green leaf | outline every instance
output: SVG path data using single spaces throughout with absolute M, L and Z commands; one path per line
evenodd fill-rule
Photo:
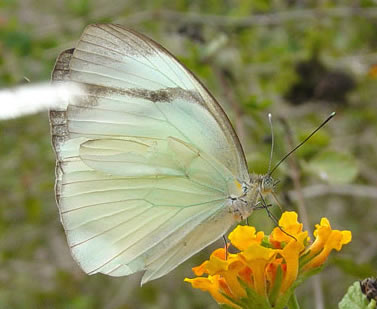
M 66 0 L 66 2 L 68 6 L 73 12 L 74 13 L 80 16 L 87 16 L 90 11 L 90 4 L 89 0 L 76 0 L 74 1 L 70 0 Z
M 352 156 L 348 154 L 328 151 L 323 152 L 311 160 L 309 164 L 309 168 L 312 172 L 316 174 L 321 178 L 329 183 L 337 184 L 341 184 L 348 183 L 354 180 L 357 175 L 358 170 L 356 162 Z
M 374 300 L 368 301 L 367 297 L 362 293 L 359 281 L 356 281 L 349 287 L 347 292 L 343 298 L 339 303 L 339 309 L 375 309 L 376 307 L 376 303 Z
M 251 95 L 242 102 L 244 107 L 254 112 L 257 110 L 264 110 L 268 107 L 273 103 L 270 99 L 266 98 L 261 98 L 260 96 L 256 95 Z
M 300 307 L 297 300 L 295 293 L 292 293 L 292 294 L 288 302 L 288 309 L 300 309 Z
M 32 41 L 29 34 L 25 32 L 15 31 L 7 31 L 1 30 L 0 33 L 0 40 L 4 46 L 9 48 L 18 53 L 19 55 L 24 56 L 29 55 L 32 49 Z
M 280 290 L 283 279 L 283 272 L 280 265 L 279 264 L 277 271 L 275 279 L 274 285 L 272 288 L 270 293 L 269 298 L 271 304 L 275 304 L 277 298 Z
M 243 298 L 240 299 L 241 307 L 245 309 L 252 309 L 256 308 L 261 309 L 270 309 L 274 308 L 270 305 L 268 298 L 264 296 L 262 296 L 257 293 L 241 280 L 239 280 L 240 283 L 245 290 L 247 294 L 247 297 Z

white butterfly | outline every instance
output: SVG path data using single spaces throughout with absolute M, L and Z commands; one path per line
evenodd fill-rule
M 161 277 L 194 254 L 219 238 L 236 222 L 250 215 L 258 200 L 261 192 L 271 190 L 274 183 L 269 175 L 251 179 L 241 145 L 227 117 L 218 103 L 192 73 L 164 48 L 145 36 L 117 25 L 88 25 L 74 49 L 64 51 L 59 57 L 52 75 L 54 83 L 72 82 L 80 86 L 85 92 L 70 101 L 67 108 L 50 111 L 53 145 L 57 155 L 56 177 L 56 196 L 61 218 L 73 257 L 87 274 L 93 274 L 98 272 L 114 276 L 122 276 L 145 270 L 142 283 Z

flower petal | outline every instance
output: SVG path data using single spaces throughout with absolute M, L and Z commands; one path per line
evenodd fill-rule
M 238 225 L 229 235 L 228 237 L 232 244 L 237 248 L 242 251 L 247 249 L 251 244 L 255 243 L 260 244 L 264 236 L 264 232 L 261 231 L 257 233 L 255 227 Z
M 299 261 L 300 253 L 305 250 L 303 243 L 307 236 L 307 232 L 302 232 L 297 236 L 297 240 L 290 241 L 281 251 L 280 249 L 280 255 L 284 258 L 286 265 L 286 271 L 283 280 L 281 288 L 281 293 L 283 293 L 289 289 L 289 288 L 294 282 L 297 278 L 299 270 Z
M 279 248 L 279 243 L 287 243 L 293 240 L 301 233 L 303 228 L 303 224 L 298 222 L 298 216 L 296 212 L 284 212 L 281 217 L 279 221 L 279 227 L 274 228 L 269 238 L 274 247 Z
M 266 270 L 268 263 L 272 261 L 272 259 L 277 255 L 277 250 L 272 249 L 264 247 L 258 244 L 253 244 L 248 247 L 246 251 L 240 253 L 240 255 L 243 259 L 248 267 L 252 269 L 253 279 L 255 291 L 260 295 L 267 295 L 266 284 Z
M 318 267 L 322 265 L 326 260 L 333 249 L 340 251 L 343 245 L 348 243 L 352 240 L 352 235 L 350 231 L 331 230 L 326 240 L 323 244 L 323 248 L 321 252 L 312 258 L 303 268 L 305 270 Z M 318 231 L 318 237 L 321 235 Z
M 221 304 L 227 304 L 235 308 L 241 308 L 235 304 L 221 294 L 221 292 L 228 294 L 231 298 L 232 296 L 227 290 L 226 284 L 219 275 L 214 276 L 208 276 L 208 278 L 200 277 L 191 279 L 186 277 L 183 281 L 191 283 L 192 287 L 200 290 L 209 292 L 216 301 Z
M 207 268 L 208 261 L 205 261 L 200 265 L 192 268 L 192 270 L 196 276 L 201 276 L 205 273 L 208 273 Z

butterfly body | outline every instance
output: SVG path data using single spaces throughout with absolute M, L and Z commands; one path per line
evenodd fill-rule
M 268 174 L 263 175 L 250 175 L 250 180 L 247 182 L 245 182 L 241 185 L 243 194 L 237 197 L 230 197 L 229 209 L 233 214 L 235 218 L 238 222 L 243 220 L 250 216 L 254 210 L 258 207 L 260 199 L 263 196 L 274 191 L 274 188 L 277 182 Z
M 66 50 L 59 56 L 52 74 L 53 83 L 73 83 L 81 89 L 80 93 L 68 102 L 67 107 L 50 111 L 52 142 L 57 157 L 56 172 L 56 197 L 61 219 L 73 257 L 87 274 L 103 273 L 113 276 L 123 276 L 145 270 L 142 283 L 158 278 L 166 274 L 191 256 L 219 238 L 235 223 L 248 217 L 257 205 L 260 195 L 271 189 L 266 176 L 250 177 L 242 147 L 227 117 L 220 106 L 193 74 L 159 44 L 140 34 L 119 25 L 88 25 L 74 49 Z

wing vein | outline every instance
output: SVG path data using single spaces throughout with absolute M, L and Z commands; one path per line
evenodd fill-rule
M 68 232 L 76 230 L 83 227 L 84 226 L 100 220 L 110 218 L 116 215 L 118 215 L 124 212 L 140 208 L 140 205 L 135 205 L 137 206 L 127 208 L 114 212 L 113 213 L 104 215 L 87 221 L 83 222 L 75 227 L 70 229 L 66 229 Z M 134 216 L 136 217 L 132 217 L 132 218 L 136 218 L 138 215 Z M 146 202 L 145 199 L 144 201 Z M 153 207 L 152 205 L 151 207 Z
M 119 54 L 119 55 L 129 59 L 147 67 L 152 70 L 158 73 L 163 75 L 167 78 L 169 77 L 167 76 L 166 76 L 156 67 L 145 63 L 136 59 L 127 54 L 121 52 L 117 50 L 109 48 L 108 46 L 104 46 L 97 44 L 84 40 L 82 40 L 82 42 L 107 49 L 112 52 Z M 107 58 L 108 59 L 116 61 L 114 62 L 123 63 L 121 62 L 116 59 L 106 55 L 89 51 L 82 49 L 76 49 L 78 50 Z M 178 85 L 173 81 L 169 79 L 172 82 L 178 87 Z M 90 35 L 91 36 L 98 38 L 100 38 L 96 36 Z M 108 42 L 110 41 L 104 40 Z M 132 46 L 128 44 L 130 47 Z
M 150 48 L 154 50 L 154 51 L 158 56 L 165 64 L 170 70 L 184 86 L 185 89 L 192 89 L 188 87 L 186 87 L 188 86 L 184 83 L 175 70 L 173 70 L 168 62 L 162 57 L 160 52 L 155 48 L 154 44 L 150 43 L 147 39 L 145 42 Z M 174 62 L 176 62 L 176 60 L 168 54 L 162 49 L 160 50 L 170 57 Z M 178 63 L 174 63 L 180 70 L 180 66 L 175 64 L 177 64 Z M 187 72 L 183 71 L 184 74 L 187 75 Z M 192 85 L 194 89 L 197 88 L 193 85 Z M 181 71 L 182 73 L 182 70 Z
M 151 66 L 155 67 L 155 69 L 159 72 L 169 80 L 175 85 L 180 88 L 182 88 L 173 80 L 163 72 L 160 70 L 144 55 L 138 51 L 139 55 L 149 62 Z M 136 40 L 128 36 L 129 39 L 135 44 L 139 46 L 139 48 L 143 48 Z M 133 48 L 133 46 L 119 37 L 113 34 L 116 37 L 122 41 L 126 44 L 131 48 Z M 110 26 L 111 29 L 118 33 L 120 33 L 118 30 Z M 109 33 L 108 30 L 107 32 Z
M 92 274 L 96 272 L 100 269 L 108 264 L 121 255 L 129 249 L 129 247 L 126 247 L 128 248 L 122 250 L 118 253 L 103 263 L 99 266 L 89 272 L 88 273 L 88 274 Z M 146 224 L 153 220 L 154 220 L 160 216 L 162 215 L 160 213 L 158 216 L 154 216 L 149 218 L 145 223 Z M 142 228 L 144 227 L 142 226 L 138 228 L 135 230 L 130 231 L 132 232 L 136 232 Z M 159 227 L 164 223 L 158 226 Z
M 144 86 L 133 82 L 131 82 L 125 79 L 112 76 L 106 74 L 102 74 L 98 72 L 90 71 L 88 71 L 81 69 L 80 70 L 71 68 L 71 72 L 83 73 L 89 75 L 104 77 L 105 77 L 111 80 L 115 80 L 123 82 L 127 84 L 127 83 L 136 87 L 136 88 L 145 89 Z M 144 80 L 152 82 L 161 87 L 162 87 L 166 86 L 159 83 L 139 76 L 131 73 L 128 73 L 120 71 L 111 67 L 108 67 L 104 65 L 103 66 L 126 75 L 133 76 L 137 77 Z M 88 62 L 91 63 L 89 61 L 80 59 L 80 58 L 75 57 L 75 59 L 78 59 L 82 61 Z
M 109 65 L 99 64 L 103 67 L 108 68 L 117 72 L 121 73 L 125 75 L 133 76 L 141 79 L 155 84 L 161 87 L 162 88 L 166 87 L 166 85 L 160 83 L 154 80 L 149 79 L 136 74 L 130 73 L 125 72 L 127 71 L 120 70 L 115 67 L 107 66 Z M 88 63 L 95 65 L 98 65 L 98 63 L 85 59 L 83 59 L 75 55 L 71 58 L 75 59 Z M 95 56 L 95 53 L 81 50 L 83 52 L 85 52 L 89 54 L 94 54 Z M 115 60 L 115 62 L 122 63 L 122 62 Z M 104 57 L 105 56 L 99 55 L 100 57 Z M 121 79 L 116 79 L 119 80 L 124 81 Z M 139 87 L 143 89 L 145 88 L 141 87 Z M 112 77 L 110 78 L 114 78 L 114 79 L 116 78 Z
M 119 200 L 108 202 L 108 201 L 106 202 L 91 204 L 83 206 L 76 208 L 69 209 L 65 211 L 61 211 L 61 214 L 64 214 L 72 212 L 83 209 L 97 206 L 101 206 L 106 204 L 109 205 L 121 202 L 130 201 L 146 201 L 143 199 L 126 199 L 128 200 L 121 199 L 123 200 Z
M 70 246 L 71 249 L 96 238 L 108 232 L 113 230 L 118 227 L 134 219 L 147 212 L 152 206 L 149 207 L 137 215 L 127 219 L 115 225 L 110 228 L 105 230 L 100 233 L 98 233 L 83 241 L 77 243 Z M 152 219 L 148 220 L 151 221 L 151 220 Z

